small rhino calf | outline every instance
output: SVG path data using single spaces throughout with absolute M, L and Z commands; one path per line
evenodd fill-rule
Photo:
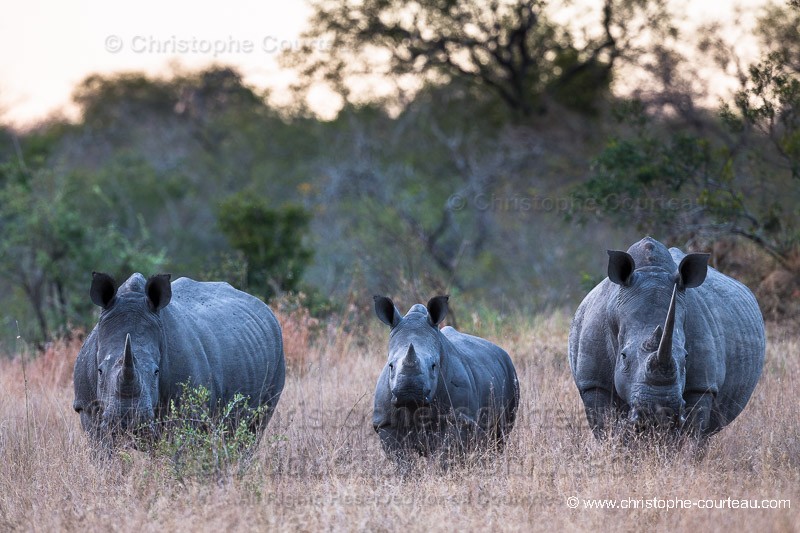
M 458 332 L 452 327 L 438 328 L 448 312 L 448 296 L 436 296 L 425 306 L 416 303 L 403 318 L 389 297 L 374 296 L 377 317 L 391 327 L 387 362 L 377 381 L 374 404 L 373 427 L 379 435 L 385 452 L 397 460 L 407 459 L 410 451 L 426 456 L 438 450 L 463 453 L 482 444 L 500 450 L 513 427 L 519 403 L 519 384 L 514 366 L 508 354 L 501 348 L 483 339 Z

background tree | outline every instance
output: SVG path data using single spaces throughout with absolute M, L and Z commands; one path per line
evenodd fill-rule
M 246 289 L 269 299 L 286 291 L 298 291 L 305 270 L 313 255 L 312 250 L 305 243 L 311 218 L 310 214 L 301 207 L 290 205 L 277 209 L 270 209 L 265 201 L 252 193 L 243 192 L 232 196 L 223 201 L 219 209 L 219 225 L 222 232 L 229 240 L 232 247 L 242 253 L 246 264 Z
M 717 121 L 721 128 L 705 127 L 712 118 L 701 119 L 702 125 L 697 127 L 683 117 L 666 122 L 666 128 L 657 126 L 656 117 L 648 114 L 640 102 L 635 101 L 621 107 L 620 119 L 628 128 L 622 136 L 612 139 L 594 161 L 592 178 L 575 189 L 576 208 L 573 214 L 586 213 L 610 217 L 619 224 L 634 224 L 641 230 L 683 239 L 699 235 L 714 238 L 724 235 L 742 237 L 755 244 L 787 270 L 800 272 L 797 259 L 800 248 L 800 99 L 800 72 L 794 67 L 800 63 L 800 36 L 796 24 L 800 19 L 796 8 L 786 7 L 779 11 L 769 10 L 758 26 L 768 51 L 762 60 L 748 68 L 733 101 L 723 105 Z
M 438 290 L 453 293 L 475 320 L 501 320 L 505 313 L 573 306 L 604 273 L 604 249 L 627 246 L 648 232 L 671 245 L 715 251 L 722 235 L 755 242 L 724 268 L 756 288 L 775 266 L 763 251 L 790 270 L 798 262 L 797 95 L 797 11 L 767 10 L 759 29 L 764 58 L 751 69 L 740 62 L 742 89 L 721 113 L 704 108 L 705 88 L 694 80 L 691 56 L 676 45 L 696 37 L 679 32 L 663 1 L 611 0 L 567 20 L 560 7 L 539 2 L 317 1 L 308 35 L 331 45 L 287 56 L 306 88 L 328 79 L 347 100 L 333 120 L 321 120 L 298 105 L 278 109 L 234 69 L 224 66 L 154 76 L 136 73 L 90 76 L 74 93 L 81 115 L 71 123 L 58 118 L 23 133 L 0 127 L 0 268 L 0 304 L 5 310 L 0 341 L 16 338 L 18 321 L 26 338 L 44 339 L 92 320 L 93 310 L 85 301 L 85 280 L 92 270 L 109 270 L 122 279 L 134 271 L 164 271 L 201 280 L 223 278 L 265 297 L 299 289 L 348 313 L 368 310 L 371 293 L 387 293 L 422 301 Z M 360 81 L 380 79 L 405 88 L 401 100 L 347 92 L 360 75 Z M 635 99 L 616 97 L 614 79 L 630 82 L 633 67 L 650 76 L 632 88 Z M 564 221 L 568 209 L 592 224 Z M 695 36 L 722 44 L 722 33 Z M 725 50 L 706 46 L 720 60 Z
M 0 240 L 0 268 L 12 293 L 21 293 L 28 306 L 30 313 L 21 308 L 13 326 L 26 340 L 41 343 L 68 332 L 71 327 L 86 326 L 92 308 L 87 292 L 93 270 L 107 271 L 116 275 L 129 275 L 132 271 L 155 272 L 163 261 L 163 253 L 157 252 L 149 245 L 146 230 L 142 228 L 138 239 L 132 240 L 125 237 L 113 223 L 96 216 L 98 211 L 86 209 L 92 201 L 101 201 L 100 194 L 90 194 L 88 198 L 68 177 L 41 169 L 30 169 L 22 164 L 6 163 L 0 167 L 0 224 L 3 230 Z M 32 315 L 35 326 L 26 318 Z
M 485 1 L 419 0 L 411 2 L 392 0 L 315 0 L 309 29 L 303 37 L 304 47 L 288 55 L 285 63 L 298 68 L 304 88 L 323 81 L 348 100 L 353 79 L 382 77 L 399 83 L 410 78 L 436 84 L 447 84 L 455 80 L 467 81 L 470 87 L 497 97 L 515 114 L 530 115 L 544 110 L 547 97 L 584 112 L 594 112 L 599 98 L 606 96 L 617 60 L 634 53 L 636 40 L 646 31 L 670 31 L 664 2 L 641 0 L 605 0 L 593 27 L 582 29 L 580 40 L 572 33 L 578 29 L 556 24 L 550 20 L 547 1 L 541 0 Z

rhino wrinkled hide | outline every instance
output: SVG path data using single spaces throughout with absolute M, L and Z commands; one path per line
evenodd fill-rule
M 439 451 L 459 454 L 482 445 L 500 450 L 513 427 L 519 402 L 519 384 L 513 363 L 505 351 L 486 340 L 459 332 L 449 326 L 440 330 L 438 326 L 446 316 L 448 300 L 446 296 L 435 297 L 425 306 L 416 303 L 403 318 L 389 298 L 376 296 L 374 300 L 377 316 L 391 328 L 387 362 L 378 379 L 374 402 L 373 427 L 378 434 L 385 452 L 391 457 L 401 460 L 413 452 L 426 456 Z
M 73 376 L 75 397 L 73 407 L 79 414 L 83 428 L 94 440 L 101 441 L 133 430 L 149 430 L 167 411 L 170 401 L 178 399 L 184 383 L 194 388 L 202 385 L 210 391 L 210 406 L 226 405 L 238 392 L 249 398 L 249 408 L 266 407 L 266 411 L 253 430 L 263 430 L 273 413 L 284 386 L 285 368 L 281 330 L 273 312 L 261 301 L 222 282 L 198 282 L 182 277 L 170 283 L 168 274 L 153 276 L 147 280 L 136 272 L 118 290 L 110 276 L 94 272 L 90 294 L 93 302 L 102 308 L 98 322 L 85 341 L 77 357 Z
M 587 295 L 576 311 L 569 335 L 569 364 L 584 405 L 588 422 L 596 437 L 603 437 L 610 419 L 625 422 L 624 427 L 635 430 L 662 428 L 704 439 L 729 423 L 744 409 L 759 379 L 764 362 L 765 336 L 763 319 L 753 294 L 741 283 L 707 266 L 708 254 L 685 254 L 677 248 L 669 248 L 647 236 L 626 251 L 609 251 L 608 276 Z

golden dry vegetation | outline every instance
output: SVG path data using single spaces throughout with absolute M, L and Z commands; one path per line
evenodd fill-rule
M 599 443 L 591 437 L 565 356 L 569 316 L 558 313 L 544 318 L 510 320 L 498 327 L 485 326 L 476 320 L 462 329 L 485 335 L 511 352 L 520 376 L 522 396 L 520 416 L 504 455 L 476 458 L 444 471 L 435 461 L 419 460 L 410 474 L 402 477 L 383 455 L 370 423 L 373 387 L 385 357 L 386 333 L 377 323 L 366 335 L 329 330 L 312 346 L 308 317 L 283 315 L 290 371 L 278 409 L 253 460 L 246 469 L 223 476 L 177 479 L 168 460 L 128 449 L 108 459 L 92 454 L 72 406 L 72 367 L 80 342 L 58 342 L 36 357 L 18 355 L 0 360 L 0 529 L 4 531 L 416 531 L 489 530 L 512 531 L 659 531 L 670 530 L 723 531 L 794 531 L 800 521 L 800 428 L 797 394 L 800 384 L 800 336 L 794 327 L 770 325 L 765 372 L 744 414 L 714 439 L 702 460 L 694 457 L 691 445 L 678 450 L 660 445 L 630 449 L 613 442 Z M 667 505 L 666 500 L 792 500 L 790 509 L 586 509 L 584 499 L 615 499 L 618 506 Z

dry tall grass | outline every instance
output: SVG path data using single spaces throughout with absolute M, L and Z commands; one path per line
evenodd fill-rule
M 220 480 L 177 481 L 166 464 L 138 451 L 121 453 L 111 460 L 93 459 L 72 407 L 71 369 L 79 344 L 60 344 L 24 365 L 22 357 L 0 361 L 0 531 L 153 531 L 322 530 L 397 531 L 504 530 L 510 531 L 591 529 L 597 531 L 686 530 L 720 531 L 727 530 L 793 531 L 800 521 L 800 421 L 797 398 L 800 383 L 800 335 L 788 327 L 769 328 L 767 363 L 762 379 L 745 413 L 712 441 L 705 458 L 698 460 L 686 449 L 677 452 L 660 446 L 636 451 L 593 441 L 565 357 L 569 318 L 559 313 L 546 318 L 506 325 L 495 331 L 479 331 L 511 352 L 521 379 L 522 409 L 506 453 L 445 471 L 422 460 L 413 474 L 403 479 L 383 456 L 370 422 L 373 387 L 385 357 L 386 332 L 376 327 L 365 336 L 332 332 L 330 340 L 313 347 L 296 344 L 309 341 L 299 324 L 284 325 L 291 331 L 286 352 L 302 357 L 289 377 L 276 414 L 250 468 L 242 475 Z M 793 509 L 682 509 L 592 510 L 584 508 L 583 499 L 789 499 Z M 579 498 L 578 509 L 567 506 L 571 496 Z

